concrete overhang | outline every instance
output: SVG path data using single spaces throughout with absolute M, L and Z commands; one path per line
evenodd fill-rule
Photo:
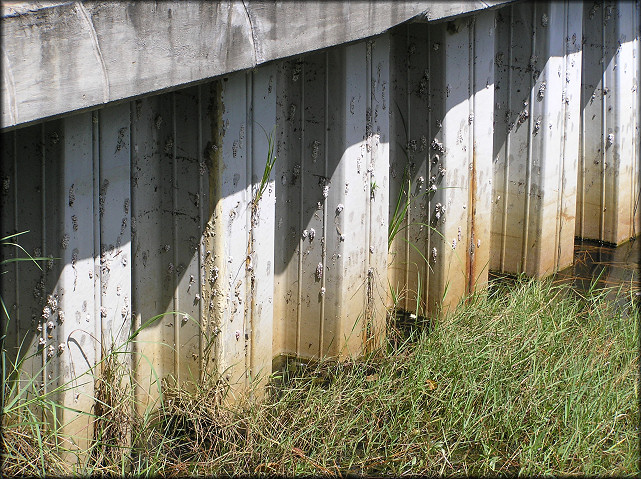
M 2 121 L 0 128 L 9 128 L 76 111 L 190 84 L 231 72 L 255 67 L 263 63 L 373 36 L 409 20 L 435 21 L 503 4 L 511 0 L 451 2 L 379 0 L 347 1 L 221 1 L 152 1 L 2 2 Z

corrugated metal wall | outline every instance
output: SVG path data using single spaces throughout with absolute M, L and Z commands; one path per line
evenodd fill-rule
M 638 2 L 605 2 L 586 3 L 583 14 L 584 38 L 581 101 L 581 158 L 579 172 L 576 236 L 618 244 L 638 235 L 641 230 L 641 214 L 639 200 L 641 193 L 639 122 L 640 124 L 639 85 L 640 72 L 639 45 L 641 9 Z
M 217 107 L 213 128 L 215 135 L 212 145 L 214 163 L 209 182 L 213 211 L 206 233 L 211 258 L 206 278 L 213 290 L 204 296 L 209 308 L 208 316 L 215 319 L 218 335 L 218 351 L 215 358 L 219 370 L 226 379 L 247 386 L 258 377 L 265 379 L 271 374 L 274 259 L 274 184 L 272 176 L 256 209 L 251 206 L 265 169 L 268 150 L 268 133 L 273 129 L 276 107 L 276 69 L 272 65 L 250 72 L 239 72 L 224 79 L 219 85 L 218 100 L 213 102 Z
M 530 3 L 515 4 L 497 13 L 496 92 L 494 149 L 495 153 L 492 225 L 491 269 L 502 272 L 544 276 L 571 264 L 573 255 L 579 122 L 580 118 L 579 102 L 581 59 L 581 24 L 582 4 L 578 2 Z
M 410 24 L 396 30 L 393 36 L 393 59 L 391 99 L 391 112 L 393 135 L 390 165 L 390 221 L 397 231 L 390 248 L 389 281 L 401 299 L 397 307 L 420 314 L 434 313 L 441 305 L 456 305 L 462 296 L 487 282 L 489 247 L 489 220 L 492 177 L 492 108 L 494 93 L 494 12 L 485 12 L 478 15 L 440 24 Z M 408 213 L 403 215 L 403 205 L 408 205 Z
M 639 161 L 638 103 L 638 3 L 583 9 L 582 3 L 523 3 L 442 23 L 405 25 L 375 38 L 234 74 L 202 84 L 2 133 L 1 234 L 31 230 L 18 240 L 31 255 L 47 257 L 40 269 L 29 263 L 11 264 L 0 278 L 3 299 L 11 316 L 6 343 L 14 358 L 21 344 L 26 376 L 38 376 L 37 388 L 56 393 L 63 404 L 89 412 L 94 402 L 94 382 L 79 377 L 144 325 L 134 341 L 124 344 L 142 404 L 156 398 L 163 377 L 187 386 L 206 371 L 218 372 L 234 392 L 263 382 L 281 357 L 342 357 L 373 348 L 384 337 L 386 306 L 430 316 L 486 283 L 488 269 L 542 276 L 571 263 L 576 212 L 578 234 L 614 242 L 638 233 Z M 93 435 L 86 415 L 68 428 L 79 444 Z M 260 199 L 256 201 L 272 141 L 277 159 Z M 602 50 L 587 41 L 582 59 L 582 24 L 589 36 L 608 40 Z M 70 409 L 59 409 L 64 423 L 80 417 Z M 13 258 L 21 251 L 4 247 L 3 258 Z M 582 104 L 579 97 L 582 63 L 584 83 Z
M 276 191 L 274 349 L 282 354 L 309 358 L 329 355 L 335 357 L 358 353 L 380 339 L 385 323 L 387 236 L 389 109 L 389 36 L 383 35 L 372 40 L 281 63 L 278 74 Z
M 251 365 L 254 375 L 271 373 L 271 265 L 273 261 L 273 215 L 259 213 L 273 209 L 273 183 L 264 195 L 251 224 L 252 187 L 262 175 L 267 149 L 263 134 L 252 134 L 250 101 L 246 109 L 224 108 L 225 103 L 236 106 L 249 90 L 264 101 L 272 75 L 267 67 L 258 74 L 238 74 L 232 79 L 147 98 L 7 133 L 3 136 L 3 186 L 2 233 L 31 230 L 19 240 L 29 254 L 56 258 L 44 263 L 42 271 L 28 263 L 14 264 L 2 278 L 2 294 L 11 315 L 7 348 L 14 357 L 21 342 L 32 356 L 25 365 L 26 376 L 41 375 L 44 390 L 53 390 L 85 372 L 113 347 L 120 348 L 134 331 L 158 314 L 169 313 L 144 328 L 123 350 L 132 352 L 139 395 L 157 394 L 160 378 L 171 376 L 185 385 L 201 376 L 204 367 L 218 370 L 233 385 L 248 385 L 250 378 L 245 372 Z M 93 380 L 84 376 L 77 386 L 60 394 L 63 403 L 88 412 L 93 403 Z M 69 410 L 59 411 L 66 423 L 76 414 Z M 267 273 L 255 281 L 251 266 Z M 20 251 L 4 249 L 3 254 L 16 255 Z M 262 109 L 255 119 L 266 121 Z M 86 421 L 74 428 L 87 429 Z M 274 107 L 267 117 L 274 118 Z

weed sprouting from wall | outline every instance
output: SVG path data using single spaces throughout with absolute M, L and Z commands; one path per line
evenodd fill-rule
M 263 195 L 268 185 L 272 170 L 276 160 L 276 157 L 274 153 L 274 137 L 276 125 L 269 134 L 262 125 L 259 125 L 263 131 L 267 139 L 268 144 L 268 148 L 266 162 L 262 177 L 254 195 L 252 202 L 252 210 L 257 210 L 259 202 Z

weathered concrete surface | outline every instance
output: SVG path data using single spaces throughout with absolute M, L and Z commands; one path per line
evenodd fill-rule
M 177 2 L 22 2 L 4 3 L 2 13 L 2 129 L 77 110 L 179 86 L 235 71 L 250 68 L 266 62 L 372 36 L 415 17 L 427 20 L 435 20 L 502 4 L 505 0 L 470 1 L 466 2 L 374 1 L 343 2 L 339 1 L 246 2 L 221 0 L 214 2 L 187 1 Z

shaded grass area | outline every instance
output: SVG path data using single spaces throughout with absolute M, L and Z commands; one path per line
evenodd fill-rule
M 131 417 L 134 448 L 121 450 L 119 460 L 105 461 L 115 454 L 100 453 L 101 464 L 91 464 L 93 454 L 80 472 L 121 474 L 124 455 L 130 472 L 170 475 L 235 474 L 337 475 L 356 474 L 584 474 L 639 475 L 639 307 L 629 302 L 623 307 L 599 294 L 580 296 L 566 286 L 521 279 L 514 284 L 499 284 L 468 299 L 456 312 L 435 323 L 429 334 L 417 332 L 408 342 L 362 359 L 339 362 L 325 361 L 274 379 L 268 395 L 262 401 L 225 404 L 221 387 L 213 378 L 191 391 L 167 389 L 158 411 L 143 417 Z M 29 454 L 20 452 L 19 428 L 2 429 L 5 446 L 3 469 L 7 476 L 17 470 Z M 50 463 L 49 473 L 58 473 L 55 460 Z M 25 472 L 38 473 L 37 463 Z M 50 457 L 61 452 L 50 446 Z M 111 427 L 97 421 L 98 430 Z M 118 447 L 104 443 L 100 448 Z

